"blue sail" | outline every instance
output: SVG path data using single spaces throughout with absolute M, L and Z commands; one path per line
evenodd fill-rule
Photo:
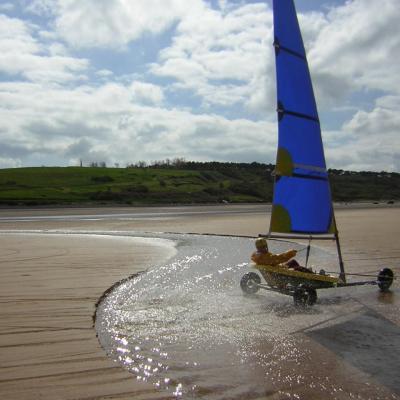
M 305 51 L 293 0 L 274 0 L 273 4 L 274 20 L 274 43 L 276 59 L 277 94 L 278 132 L 278 148 L 276 164 L 273 204 L 270 228 L 270 234 L 274 232 L 283 233 L 318 234 L 336 233 L 330 189 L 326 167 L 319 120 L 312 84 Z

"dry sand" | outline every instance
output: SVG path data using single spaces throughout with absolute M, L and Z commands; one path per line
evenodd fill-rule
M 256 235 L 267 230 L 268 218 L 261 208 L 246 214 L 193 214 L 150 219 L 111 218 L 104 220 L 83 220 L 51 221 L 45 220 L 8 222 L 0 220 L 0 291 L 1 310 L 0 315 L 0 396 L 5 399 L 146 399 L 170 398 L 154 389 L 151 385 L 136 382 L 130 374 L 108 359 L 98 342 L 91 324 L 96 302 L 103 292 L 115 282 L 169 257 L 172 248 L 153 242 L 137 242 L 127 239 L 93 236 L 32 235 L 9 233 L 4 231 L 42 229 L 107 231 L 188 232 L 245 235 Z M 349 270 L 355 272 L 375 271 L 382 266 L 391 266 L 399 275 L 400 257 L 399 241 L 400 233 L 400 207 L 376 208 L 339 209 L 336 214 L 341 236 L 344 258 Z M 391 304 L 388 309 L 383 305 L 377 311 L 398 326 L 400 322 L 399 303 L 395 293 L 385 299 Z M 13 211 L 1 210 L 0 218 L 12 215 L 42 215 L 50 212 L 45 210 L 33 211 Z M 104 210 L 55 210 L 53 214 L 104 213 Z M 335 368 L 339 369 L 343 360 L 336 360 L 331 352 Z M 399 398 L 388 389 L 381 388 L 391 398 Z M 131 211 L 126 209 L 106 211 L 120 213 Z M 195 210 L 214 210 L 206 207 Z

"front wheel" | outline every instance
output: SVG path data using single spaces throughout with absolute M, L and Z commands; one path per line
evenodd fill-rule
M 317 292 L 315 289 L 311 288 L 306 288 L 302 286 L 299 286 L 295 291 L 293 295 L 294 304 L 297 306 L 311 306 L 315 304 L 317 300 Z
M 257 286 L 261 283 L 261 279 L 258 274 L 253 272 L 249 272 L 244 275 L 241 279 L 240 284 L 242 291 L 247 294 L 253 294 L 257 292 L 259 290 L 259 286 Z
M 392 270 L 388 268 L 383 268 L 379 273 L 377 279 L 378 285 L 381 291 L 387 291 L 393 283 L 394 275 Z

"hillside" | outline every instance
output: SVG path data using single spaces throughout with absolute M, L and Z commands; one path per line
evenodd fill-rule
M 0 169 L 0 205 L 39 205 L 96 204 L 100 205 L 113 204 L 145 205 L 150 204 L 180 204 L 228 202 L 236 203 L 245 202 L 272 202 L 273 177 L 271 176 L 274 166 L 270 164 L 251 163 L 247 164 L 210 162 L 206 163 L 190 162 L 181 162 L 177 164 L 158 164 L 154 166 L 119 168 L 89 167 L 49 167 Z M 331 183 L 334 201 L 379 201 L 400 200 L 400 173 L 354 172 L 335 170 L 330 170 Z

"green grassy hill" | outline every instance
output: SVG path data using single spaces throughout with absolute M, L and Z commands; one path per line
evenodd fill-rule
M 257 163 L 247 164 L 221 163 L 212 162 L 206 163 L 185 162 L 177 166 L 173 165 L 143 168 L 53 167 L 0 169 L 0 205 L 117 204 L 143 205 L 150 204 L 178 204 L 231 202 L 235 203 L 246 202 L 272 202 L 273 179 L 271 175 L 274 165 Z M 400 200 L 400 174 L 378 173 L 370 172 L 360 173 L 330 170 L 334 201 L 353 201 L 366 200 L 377 201 Z

